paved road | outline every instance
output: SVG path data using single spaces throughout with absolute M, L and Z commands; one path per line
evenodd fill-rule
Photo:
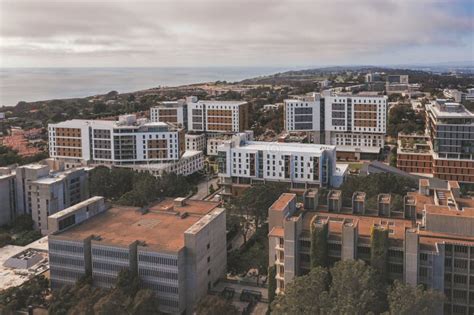
M 209 193 L 208 187 L 212 186 L 210 185 L 212 184 L 216 190 L 218 188 L 217 185 L 218 178 L 217 177 L 215 178 L 210 179 L 208 183 L 206 182 L 208 181 L 204 180 L 197 185 L 198 189 L 197 193 L 191 197 L 189 198 L 192 200 L 203 200 Z

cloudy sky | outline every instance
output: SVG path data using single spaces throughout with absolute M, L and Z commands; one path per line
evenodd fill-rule
M 0 67 L 34 67 L 71 66 L 84 67 L 107 66 L 285 66 L 351 64 L 398 64 L 461 61 L 474 60 L 474 0 L 437 0 L 331 0 L 152 0 L 145 1 L 105 0 L 0 0 Z

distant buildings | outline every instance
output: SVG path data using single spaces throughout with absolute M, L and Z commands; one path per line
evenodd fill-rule
M 188 118 L 186 100 L 179 100 L 176 101 L 161 102 L 160 105 L 150 108 L 150 118 L 152 122 L 159 122 L 170 123 L 175 125 L 181 128 L 187 128 Z
M 462 105 L 458 103 L 451 103 L 444 100 L 438 100 L 426 105 L 426 135 L 399 135 L 399 142 L 397 154 L 397 167 L 406 172 L 432 174 L 440 179 L 449 180 L 455 180 L 464 183 L 474 183 L 474 114 L 470 112 Z
M 88 184 L 88 173 L 86 168 L 78 168 L 57 172 L 52 172 L 49 166 L 44 164 L 30 164 L 14 168 L 0 168 L 0 194 L 2 197 L 0 204 L 0 225 L 9 224 L 14 220 L 16 216 L 23 214 L 31 215 L 34 223 L 34 228 L 46 234 L 48 230 L 48 216 L 80 202 L 89 197 Z
M 474 182 L 474 114 L 466 110 L 464 106 L 457 103 L 448 103 L 438 99 L 436 102 L 426 105 L 426 124 L 427 132 L 431 140 L 430 144 L 433 151 L 433 174 L 437 177 L 448 180 L 456 180 L 462 182 Z
M 314 143 L 337 145 L 338 159 L 357 160 L 377 157 L 384 144 L 384 138 L 386 131 L 387 97 L 376 95 L 354 95 L 346 93 L 338 93 L 328 90 L 321 94 L 285 100 L 284 120 L 285 130 L 289 132 L 300 131 L 314 132 Z
M 149 122 L 145 119 L 136 119 L 136 115 L 125 115 L 120 117 L 118 121 L 90 120 L 72 120 L 49 125 L 48 129 L 49 135 L 49 148 L 51 157 L 64 160 L 73 165 L 87 163 L 116 165 L 129 164 L 178 161 L 184 152 L 185 147 L 183 130 L 162 122 Z
M 72 285 L 84 275 L 91 275 L 94 287 L 111 288 L 116 282 L 118 273 L 124 269 L 129 269 L 139 276 L 143 286 L 156 292 L 161 311 L 176 314 L 192 314 L 197 301 L 207 293 L 221 277 L 225 275 L 227 259 L 226 248 L 226 216 L 225 209 L 219 208 L 217 203 L 202 201 L 196 201 L 179 198 L 165 200 L 145 210 L 123 207 L 112 207 L 77 225 L 71 224 L 68 229 L 49 235 L 49 252 L 51 287 L 56 291 L 65 285 Z
M 183 100 L 172 102 L 163 102 L 156 106 L 150 109 L 150 116 L 152 121 L 171 123 L 186 128 L 190 131 L 199 132 L 222 133 L 237 132 L 241 132 L 248 128 L 248 103 L 243 101 L 223 101 L 201 100 L 194 96 L 190 96 Z
M 335 170 L 336 150 L 334 146 L 330 146 L 311 144 L 247 141 L 244 134 L 240 134 L 225 142 L 217 148 L 218 154 L 217 158 L 219 174 L 221 181 L 225 188 L 223 194 L 238 194 L 238 189 L 256 183 L 262 183 L 275 181 L 288 183 L 291 188 L 302 189 L 313 187 L 327 186 L 332 184 L 332 177 Z
M 419 191 L 408 193 L 398 205 L 390 194 L 380 194 L 375 205 L 369 206 L 364 192 L 354 192 L 350 208 L 343 205 L 341 191 L 330 191 L 323 201 L 317 190 L 307 191 L 300 200 L 295 194 L 284 194 L 269 208 L 269 264 L 276 267 L 277 293 L 283 293 L 286 287 L 295 277 L 306 274 L 310 269 L 310 253 L 312 233 L 318 233 L 322 243 L 326 245 L 328 263 L 332 265 L 335 261 L 360 259 L 370 264 L 372 247 L 371 231 L 387 231 L 387 253 L 383 258 L 387 265 L 387 275 L 389 280 L 399 280 L 413 285 L 420 284 L 444 293 L 446 297 L 444 308 L 438 313 L 453 314 L 472 314 L 474 310 L 472 290 L 474 275 L 472 267 L 474 254 L 474 199 L 461 197 L 458 182 L 449 182 L 447 188 L 439 189 L 428 186 L 428 179 L 420 180 Z
M 238 132 L 242 132 L 248 128 L 248 103 L 243 101 L 213 101 L 203 100 L 199 101 L 194 97 L 192 98 L 188 98 L 188 131 L 215 132 L 219 133 Z

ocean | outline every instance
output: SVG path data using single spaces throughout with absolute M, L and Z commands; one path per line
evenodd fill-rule
M 98 94 L 104 94 L 113 90 L 123 93 L 161 86 L 172 86 L 221 80 L 230 82 L 290 70 L 289 68 L 265 67 L 229 67 L 161 68 L 153 67 L 149 68 L 4 68 L 0 69 L 0 106 L 14 106 L 20 101 L 37 101 L 66 98 L 85 97 Z

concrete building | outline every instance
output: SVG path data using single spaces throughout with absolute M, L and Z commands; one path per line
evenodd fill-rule
M 48 219 L 48 234 L 56 233 L 64 230 L 72 226 L 80 223 L 87 220 L 92 217 L 106 210 L 107 208 L 104 197 L 99 196 L 95 196 L 74 205 L 49 216 Z
M 444 89 L 443 92 L 444 95 L 447 99 L 451 99 L 458 103 L 464 102 L 466 99 L 466 93 L 464 93 L 461 91 L 454 89 Z
M 465 95 L 465 99 L 468 101 L 474 101 L 474 88 L 471 88 L 467 89 L 467 94 Z
M 7 168 L 0 168 L 0 226 L 11 224 L 14 219 L 16 214 L 17 205 L 16 207 L 17 200 L 16 191 L 16 175 L 11 169 Z
M 82 168 L 78 169 L 72 169 L 58 173 L 52 173 L 48 175 L 29 182 L 26 189 L 27 213 L 31 214 L 34 223 L 34 227 L 46 235 L 48 231 L 48 216 L 68 207 L 76 204 L 83 200 L 88 198 L 88 176 L 86 171 Z
M 122 165 L 131 164 L 169 162 L 178 161 L 185 151 L 184 129 L 180 129 L 163 122 L 150 122 L 145 119 L 136 119 L 136 115 L 124 115 L 119 117 L 119 121 L 91 120 L 71 120 L 54 124 L 49 124 L 48 128 L 50 157 L 65 160 L 68 168 L 72 165 L 97 164 Z
M 401 208 L 386 194 L 379 195 L 377 206 L 367 206 L 365 192 L 355 192 L 351 199 L 353 203 L 349 206 L 341 204 L 342 195 L 340 191 L 330 191 L 323 201 L 317 190 L 306 191 L 300 199 L 294 194 L 283 194 L 269 209 L 269 261 L 271 266 L 276 266 L 277 293 L 283 293 L 287 284 L 293 281 L 294 277 L 306 274 L 310 269 L 311 231 L 327 231 L 327 257 L 330 264 L 340 260 L 360 259 L 370 264 L 372 229 L 388 230 L 388 246 L 386 260 L 389 280 L 397 279 L 413 285 L 421 284 L 444 293 L 447 297 L 443 310 L 438 310 L 438 314 L 470 314 L 474 312 L 473 295 L 474 273 L 471 267 L 474 256 L 474 199 L 461 196 L 458 182 L 448 182 L 447 188 L 439 189 L 429 186 L 428 180 L 424 179 L 419 182 L 419 192 L 410 192 L 404 198 Z
M 320 94 L 314 93 L 308 96 L 285 100 L 284 120 L 285 130 L 289 132 L 299 132 L 304 131 L 312 133 L 314 143 L 337 145 L 337 159 L 350 160 L 371 159 L 378 156 L 380 150 L 384 145 L 384 139 L 386 131 L 387 97 L 371 93 L 354 95 L 346 93 L 338 93 L 331 90 L 327 90 Z
M 177 126 L 181 128 L 187 128 L 188 120 L 187 122 L 188 117 L 187 110 L 187 105 L 185 100 L 179 100 L 173 101 L 160 102 L 159 105 L 150 108 L 150 118 L 152 122 L 160 122 L 169 123 Z
M 111 288 L 116 281 L 118 273 L 124 269 L 129 269 L 140 277 L 143 287 L 151 289 L 157 293 L 161 311 L 174 314 L 193 314 L 195 303 L 211 289 L 221 276 L 225 275 L 226 267 L 226 218 L 225 209 L 218 207 L 218 203 L 177 198 L 165 200 L 145 210 L 136 208 L 114 207 L 62 232 L 49 235 L 49 252 L 51 284 L 54 291 L 66 285 L 73 285 L 81 276 L 92 275 L 93 285 L 104 288 Z
M 188 131 L 207 132 L 225 133 L 234 132 L 242 132 L 248 128 L 248 103 L 244 101 L 218 101 L 204 100 L 198 101 L 196 97 L 187 98 L 188 114 Z
M 0 204 L 0 225 L 11 223 L 17 215 L 27 214 L 31 215 L 34 223 L 34 228 L 41 231 L 43 233 L 47 233 L 47 216 L 75 204 L 87 198 L 89 194 L 88 185 L 88 173 L 86 168 L 78 168 L 60 172 L 53 172 L 47 164 L 35 163 L 17 167 L 5 168 L 0 168 L 0 196 L 3 200 Z
M 235 137 L 218 147 L 218 168 L 221 181 L 225 188 L 223 194 L 237 194 L 239 186 L 243 188 L 254 183 L 263 183 L 269 181 L 285 182 L 289 184 L 291 188 L 302 189 L 331 185 L 335 169 L 336 151 L 335 147 L 311 144 L 247 141 L 239 137 Z

